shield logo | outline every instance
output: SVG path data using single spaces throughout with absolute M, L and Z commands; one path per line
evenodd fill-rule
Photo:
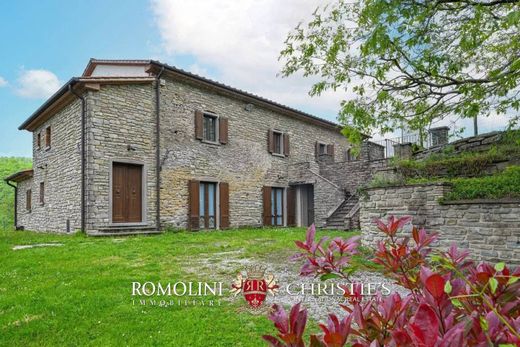
M 266 283 L 264 279 L 254 279 L 248 277 L 244 284 L 243 289 L 243 293 L 246 300 L 253 308 L 258 308 L 262 304 L 265 299 L 267 292 L 267 287 Z
M 231 292 L 236 296 L 242 291 L 245 299 L 253 309 L 258 309 L 266 299 L 267 293 L 275 295 L 278 290 L 279 286 L 277 285 L 273 275 L 269 274 L 265 277 L 265 268 L 261 266 L 253 266 L 248 268 L 247 269 L 245 278 L 241 273 L 238 274 L 236 279 L 232 284 Z

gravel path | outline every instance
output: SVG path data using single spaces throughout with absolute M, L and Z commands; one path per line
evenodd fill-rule
M 247 267 L 253 265 L 261 265 L 266 267 L 266 274 L 273 274 L 280 289 L 275 296 L 268 295 L 262 309 L 258 310 L 257 314 L 265 314 L 274 303 L 282 305 L 286 308 L 300 302 L 307 308 L 310 317 L 319 321 L 325 320 L 328 313 L 333 312 L 341 317 L 346 312 L 337 304 L 345 301 L 340 292 L 333 296 L 310 294 L 310 289 L 313 283 L 316 289 L 318 285 L 328 285 L 327 289 L 330 294 L 330 286 L 334 283 L 342 283 L 337 280 L 321 281 L 317 278 L 309 277 L 299 277 L 299 263 L 288 262 L 287 257 L 274 258 L 261 262 L 255 260 L 241 257 L 241 251 L 214 253 L 205 258 L 200 258 L 194 263 L 193 258 L 189 261 L 191 272 L 195 274 L 199 273 L 211 274 L 215 281 L 222 281 L 231 285 L 239 271 L 244 274 Z M 395 284 L 378 272 L 359 271 L 352 276 L 352 283 L 359 282 L 365 284 L 371 283 L 375 284 L 382 283 L 392 292 L 398 292 L 403 295 L 407 293 L 405 289 Z M 223 300 L 233 301 L 242 298 L 240 294 L 237 298 L 231 296 Z M 303 285 L 307 289 L 304 295 L 299 289 Z M 287 291 L 287 284 L 292 284 L 290 289 L 291 293 Z

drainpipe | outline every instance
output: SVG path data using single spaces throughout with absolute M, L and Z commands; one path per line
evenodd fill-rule
M 156 226 L 157 230 L 161 230 L 160 211 L 160 173 L 161 169 L 160 158 L 160 99 L 160 78 L 164 70 L 164 66 L 162 66 L 160 71 L 156 76 L 155 91 L 156 95 L 155 99 L 156 105 Z
M 14 194 L 15 192 L 14 199 L 14 222 L 15 230 L 18 230 L 17 219 L 17 206 L 18 194 L 18 190 L 17 186 L 12 184 L 9 180 L 5 180 L 6 183 L 10 186 L 14 188 Z
M 85 98 L 81 95 L 75 92 L 72 87 L 72 82 L 69 86 L 69 91 L 81 100 L 81 157 L 81 230 L 86 233 L 86 212 L 85 195 L 86 187 L 85 183 L 86 159 L 86 144 L 85 146 L 86 138 L 86 102 Z

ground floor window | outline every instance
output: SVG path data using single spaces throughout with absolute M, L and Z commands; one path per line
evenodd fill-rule
M 284 213 L 283 215 L 284 207 L 283 188 L 279 188 L 273 187 L 271 190 L 271 225 L 276 226 L 284 226 Z
M 199 222 L 200 228 L 207 229 L 216 229 L 216 200 L 217 184 L 209 182 L 200 182 L 199 193 Z

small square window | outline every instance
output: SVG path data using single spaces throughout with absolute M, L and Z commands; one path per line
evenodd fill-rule
M 217 140 L 217 124 L 218 120 L 217 116 L 212 115 L 208 114 L 204 114 L 203 123 L 203 139 L 206 141 L 212 142 L 216 142 Z
M 31 189 L 30 189 L 26 191 L 26 208 L 29 212 L 32 208 L 32 193 Z
M 50 126 L 46 128 L 46 135 L 45 137 L 46 147 L 49 148 L 51 147 L 51 128 Z
M 325 144 L 320 143 L 319 146 L 319 155 L 326 155 L 327 153 L 327 145 Z
M 273 153 L 283 155 L 283 134 L 279 132 L 273 132 Z
M 46 183 L 42 182 L 40 184 L 40 204 L 43 205 L 44 205 L 45 201 L 45 184 Z

